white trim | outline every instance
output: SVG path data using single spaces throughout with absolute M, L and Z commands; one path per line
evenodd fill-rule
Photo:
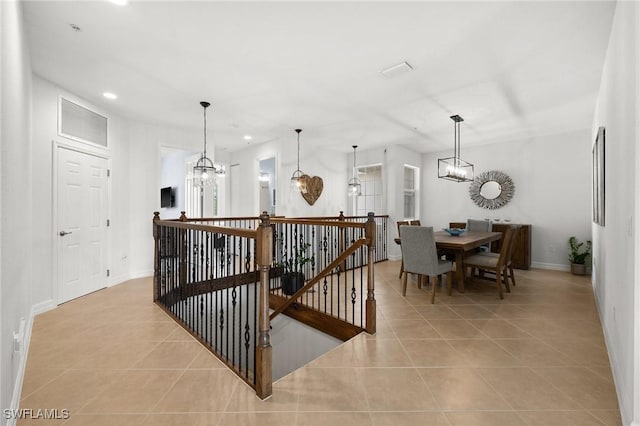
M 393 261 L 398 261 L 402 260 L 402 255 L 392 255 L 388 254 L 388 260 Z
M 559 264 L 540 262 L 532 262 L 531 264 L 531 268 L 536 269 L 552 270 L 557 271 L 570 272 L 570 265 L 564 264 Z
M 51 220 L 52 238 L 51 242 L 52 252 L 52 280 L 51 280 L 53 300 L 56 305 L 59 304 L 58 283 L 58 260 L 59 260 L 57 232 L 58 228 L 58 157 L 59 149 L 65 149 L 105 159 L 107 162 L 107 168 L 111 170 L 111 153 L 109 149 L 99 149 L 81 144 L 68 141 L 64 141 L 52 139 L 52 174 L 51 178 L 52 210 Z M 107 269 L 111 269 L 110 260 L 109 256 L 111 247 L 111 227 L 107 227 L 106 237 Z M 111 218 L 111 202 L 112 198 L 111 189 L 111 178 L 107 177 L 107 217 Z M 107 279 L 107 286 L 109 282 Z
M 636 15 L 635 24 L 636 56 L 635 66 L 636 82 L 636 103 L 634 116 L 636 117 L 636 133 L 635 184 L 634 192 L 636 195 L 633 222 L 633 236 L 636 261 L 634 265 L 634 322 L 633 367 L 632 404 L 631 408 L 632 426 L 640 426 L 640 265 L 637 260 L 640 253 L 640 198 L 638 195 L 638 189 L 640 189 L 640 150 L 636 147 L 640 147 L 640 44 L 638 40 L 640 36 L 640 5 L 634 1 Z
M 123 274 L 116 277 L 112 277 L 112 279 L 108 282 L 107 287 L 112 287 L 126 282 L 135 279 L 142 278 L 153 277 L 154 271 L 152 270 L 144 270 L 133 273 Z
M 49 300 L 44 301 L 34 304 L 31 309 L 33 317 L 48 311 L 56 308 L 57 306 L 54 300 L 53 299 L 49 299 Z
M 36 310 L 41 308 L 42 303 L 40 303 L 32 306 L 29 315 L 25 329 L 25 333 L 23 337 L 23 345 L 14 385 L 13 393 L 9 409 L 14 410 L 18 410 L 21 397 L 21 393 L 29 350 L 34 318 L 37 315 Z M 15 426 L 17 422 L 17 418 L 14 417 L 7 420 L 7 426 Z M 15 357 L 16 352 L 12 352 Z
M 128 280 L 131 280 L 140 278 L 153 277 L 154 271 L 152 270 L 144 270 L 135 272 L 129 274 L 129 276 Z
M 601 304 L 598 298 L 598 293 L 594 291 L 595 304 L 599 319 L 602 328 L 609 360 L 609 364 L 614 382 L 614 385 L 618 399 L 619 410 L 621 414 L 623 422 L 624 424 L 624 411 L 622 408 L 626 406 L 630 406 L 629 396 L 629 392 L 623 392 L 624 389 L 621 386 L 624 382 L 621 377 L 621 373 L 619 368 L 617 368 L 620 364 L 617 358 L 614 345 L 610 344 L 611 340 L 609 330 L 605 325 L 600 308 Z

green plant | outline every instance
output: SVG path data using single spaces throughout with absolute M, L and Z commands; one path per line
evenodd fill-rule
M 310 243 L 305 243 L 301 242 L 293 246 L 291 253 L 287 253 L 284 249 L 282 251 L 282 261 L 277 263 L 276 266 L 282 267 L 284 273 L 293 273 L 302 272 L 303 266 L 309 263 L 314 263 L 314 256 L 307 254 L 311 245 Z M 283 247 L 282 239 L 277 239 L 281 246 L 282 249 Z
M 579 242 L 575 236 L 571 236 L 568 241 L 570 252 L 569 257 L 569 261 L 574 264 L 585 264 L 586 260 L 591 254 L 592 242 L 589 240 L 585 242 Z

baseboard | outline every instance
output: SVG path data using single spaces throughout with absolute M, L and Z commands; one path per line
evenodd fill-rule
M 640 426 L 637 421 L 631 423 L 629 418 L 625 418 L 627 411 L 623 409 L 630 406 L 631 408 L 630 412 L 633 417 L 633 407 L 628 395 L 621 387 L 620 383 L 622 383 L 620 376 L 620 373 L 616 367 L 618 365 L 616 353 L 611 350 L 610 339 L 608 328 L 604 325 L 602 313 L 600 310 L 600 305 L 597 293 L 594 287 L 594 293 L 595 303 L 599 318 L 602 328 L 611 369 L 618 400 L 619 408 L 623 422 L 623 424 L 628 424 L 631 426 Z
M 557 264 L 541 262 L 532 262 L 531 264 L 531 268 L 549 270 L 560 271 L 569 272 L 570 270 L 570 266 L 565 264 Z
M 45 312 L 55 307 L 54 301 L 45 301 L 32 306 L 25 328 L 25 333 L 23 337 L 23 345 L 16 375 L 10 409 L 14 414 L 19 409 L 19 405 L 27 360 L 32 332 L 34 318 L 37 314 Z M 14 417 L 7 420 L 7 426 L 15 426 L 17 422 L 17 418 Z
M 391 261 L 400 261 L 402 259 L 402 255 L 394 255 L 388 254 L 387 258 Z
M 150 269 L 151 270 L 146 270 L 134 272 L 130 274 L 129 275 L 129 280 L 133 279 L 144 278 L 153 276 L 154 272 L 154 270 Z
M 56 308 L 56 303 L 51 299 L 49 300 L 44 301 L 34 304 L 31 309 L 31 315 L 34 317 L 40 314 Z
M 112 277 L 108 284 L 108 287 L 116 286 L 130 280 L 149 277 L 153 276 L 154 270 L 142 270 L 144 271 L 133 272 L 135 273 L 124 274 L 116 277 Z

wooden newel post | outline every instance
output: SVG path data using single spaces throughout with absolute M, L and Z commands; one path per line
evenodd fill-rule
M 376 243 L 376 226 L 373 212 L 369 212 L 365 230 L 365 237 L 369 240 L 368 245 L 367 281 L 366 319 L 366 324 L 365 329 L 370 334 L 375 334 L 376 330 L 376 311 L 375 288 L 375 277 L 374 270 Z
M 153 298 L 154 302 L 158 300 L 160 296 L 160 254 L 160 235 L 159 228 L 157 223 L 160 219 L 160 214 L 156 211 L 153 218 L 153 227 L 154 249 L 154 279 L 153 277 L 154 287 Z
M 339 252 L 338 255 L 342 254 L 346 249 L 346 240 L 345 236 L 346 228 L 342 227 L 338 227 L 338 232 L 339 236 L 338 247 Z M 339 222 L 345 222 L 345 217 L 343 211 L 340 212 L 338 219 Z M 346 261 L 340 264 L 340 269 L 342 272 L 346 272 Z
M 260 399 L 264 399 L 268 397 L 272 394 L 272 348 L 270 342 L 269 293 L 269 271 L 272 258 L 272 237 L 273 233 L 268 214 L 265 210 L 260 217 L 260 224 L 257 230 L 256 243 L 257 241 L 257 255 L 260 277 L 258 335 L 258 343 L 256 349 L 256 394 Z

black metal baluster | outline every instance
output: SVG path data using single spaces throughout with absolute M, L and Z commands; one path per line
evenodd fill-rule
M 356 269 L 354 265 L 352 268 L 352 280 L 351 297 L 351 301 L 352 307 L 351 305 L 352 313 L 352 324 L 355 324 L 355 310 L 356 296 L 355 279 L 355 275 Z M 353 264 L 355 265 L 356 254 L 355 250 L 351 256 Z M 352 243 L 353 245 L 353 240 Z
M 236 300 L 237 294 L 236 285 L 232 289 L 232 315 L 231 322 L 232 320 L 231 331 L 231 353 L 232 365 L 235 365 L 235 336 L 236 314 L 236 305 L 237 301 Z
M 249 341 L 250 337 L 249 314 L 250 309 L 249 302 L 249 285 L 245 285 L 245 295 L 247 307 L 246 312 L 244 340 L 245 348 L 245 378 L 249 379 L 248 378 L 249 370 L 249 349 L 250 345 Z

